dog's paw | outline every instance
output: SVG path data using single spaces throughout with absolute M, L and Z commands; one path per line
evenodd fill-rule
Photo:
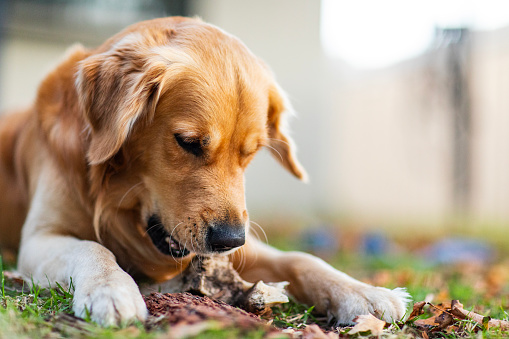
M 411 298 L 404 288 L 397 288 L 393 290 L 362 284 L 342 293 L 340 298 L 330 300 L 328 311 L 329 320 L 333 321 L 337 324 L 351 324 L 356 316 L 360 315 L 371 314 L 389 323 L 395 321 L 402 319 L 407 309 L 407 305 Z
M 107 276 L 95 279 L 89 279 L 84 283 L 77 286 L 74 294 L 73 305 L 73 309 L 76 316 L 84 318 L 90 316 L 91 320 L 103 326 L 124 325 L 134 320 L 145 320 L 148 312 L 144 301 L 136 284 L 132 278 L 125 272 L 116 272 Z

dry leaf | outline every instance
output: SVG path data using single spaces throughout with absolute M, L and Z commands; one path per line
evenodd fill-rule
M 443 313 L 436 317 L 435 320 L 435 322 L 439 325 L 433 330 L 436 331 L 441 331 L 446 329 L 453 323 L 454 319 L 452 315 L 448 313 L 444 312 Z
M 418 326 L 426 328 L 431 328 L 436 326 L 436 316 L 431 316 L 433 317 L 423 319 L 419 319 L 414 322 L 415 325 Z
M 447 301 L 443 302 L 437 305 L 436 307 L 442 310 L 450 310 L 451 308 L 451 301 Z
M 414 304 L 414 308 L 409 320 L 419 315 L 424 313 L 423 309 L 425 305 L 431 306 L 431 310 L 434 315 L 431 317 L 424 319 L 419 319 L 414 322 L 414 324 L 424 330 L 429 332 L 444 331 L 448 331 L 452 329 L 452 328 L 457 329 L 454 325 L 455 320 L 453 316 L 447 311 L 449 309 L 443 309 L 442 307 L 433 305 L 433 304 L 425 302 L 419 302 Z
M 414 303 L 412 312 L 411 313 L 408 319 L 409 320 L 411 320 L 418 316 L 423 314 L 424 312 L 423 308 L 427 303 L 426 301 L 422 301 L 420 302 Z
M 378 336 L 383 333 L 383 329 L 386 323 L 386 322 L 379 319 L 370 314 L 366 315 L 361 315 L 352 320 L 357 323 L 347 334 L 352 334 L 365 332 L 370 331 L 373 336 Z
M 30 289 L 29 288 L 29 284 L 25 282 L 23 278 L 19 273 L 10 271 L 3 271 L 3 273 L 5 280 L 9 282 L 15 290 L 17 292 L 24 292 L 29 293 Z
M 434 314 L 431 318 L 414 320 L 413 324 L 420 330 L 423 331 L 421 336 L 425 337 L 434 332 L 451 332 L 458 333 L 465 329 L 464 324 L 458 321 L 466 319 L 472 320 L 475 325 L 467 331 L 476 331 L 481 328 L 489 329 L 496 328 L 505 331 L 509 330 L 509 321 L 494 319 L 464 309 L 462 304 L 457 299 L 450 302 L 445 302 L 436 306 L 428 302 L 420 302 L 414 304 L 414 309 L 409 319 L 410 320 L 423 313 L 423 309 L 425 305 L 430 305 L 430 310 Z

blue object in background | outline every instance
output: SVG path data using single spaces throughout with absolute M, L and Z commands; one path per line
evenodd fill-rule
M 438 241 L 424 249 L 423 254 L 432 264 L 450 264 L 473 263 L 487 263 L 494 259 L 495 253 L 494 249 L 488 244 L 482 241 L 476 239 L 460 238 L 447 238 L 442 240 Z
M 339 249 L 338 238 L 338 234 L 336 229 L 331 226 L 324 224 L 320 224 L 316 226 L 313 226 L 302 232 L 300 238 L 300 242 L 304 251 L 311 253 L 323 258 L 327 258 L 332 256 L 336 254 Z
M 363 237 L 362 242 L 362 250 L 364 255 L 371 256 L 380 256 L 385 255 L 389 252 L 390 248 L 390 242 L 385 235 L 379 232 L 375 232 L 371 233 L 368 233 Z

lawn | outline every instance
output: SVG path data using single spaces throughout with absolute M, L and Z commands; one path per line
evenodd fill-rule
M 330 231 L 319 229 L 296 232 L 290 237 L 276 233 L 271 235 L 272 243 L 284 248 L 298 248 L 316 253 L 336 267 L 361 280 L 372 284 L 389 287 L 407 287 L 415 302 L 426 301 L 424 313 L 409 321 L 385 325 L 381 337 L 449 337 L 494 337 L 509 336 L 509 332 L 490 326 L 489 319 L 508 321 L 509 315 L 509 256 L 506 245 L 476 238 L 418 239 L 409 240 L 404 237 L 387 235 L 365 231 L 344 231 L 330 242 Z M 349 335 L 350 328 L 333 328 L 324 317 L 313 313 L 313 307 L 299 304 L 294 301 L 273 309 L 273 314 L 265 318 L 274 326 L 285 331 L 268 333 L 264 328 L 247 330 L 234 327 L 226 327 L 216 322 L 204 322 L 198 325 L 171 327 L 162 319 L 151 318 L 147 324 L 138 323 L 122 328 L 101 328 L 86 319 L 77 319 L 72 314 L 72 291 L 64 290 L 58 286 L 48 290 L 36 288 L 22 290 L 22 283 L 8 273 L 14 268 L 8 266 L 2 273 L 0 307 L 0 338 L 58 338 L 62 337 L 101 338 L 255 338 L 295 337 L 317 338 L 324 334 L 308 325 L 317 324 L 325 331 L 331 331 L 343 337 L 358 337 L 360 334 Z M 451 300 L 459 300 L 467 311 L 471 311 L 483 316 L 481 324 L 472 320 L 455 318 L 447 324 L 425 319 L 438 316 L 443 312 L 437 310 L 449 308 L 442 317 L 449 317 Z M 329 251 L 322 251 L 325 246 L 333 249 Z M 368 331 L 360 333 L 368 336 L 372 334 Z M 413 310 L 410 304 L 408 315 Z M 322 231 L 329 236 L 323 238 Z

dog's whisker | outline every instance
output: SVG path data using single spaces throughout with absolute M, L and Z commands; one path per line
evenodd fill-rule
M 261 241 L 260 237 L 256 229 L 252 228 L 251 230 L 251 234 L 258 240 Z
M 236 250 L 236 251 L 232 253 L 232 259 L 237 261 L 238 263 L 238 265 L 236 265 L 235 269 L 238 273 L 242 273 L 245 267 L 245 260 L 244 247 L 241 247 Z
M 242 273 L 244 269 L 244 265 L 242 251 L 241 249 L 235 253 L 237 254 L 235 255 L 239 256 L 239 263 L 240 263 L 237 269 L 237 272 Z
M 193 243 L 193 237 L 191 237 L 191 245 L 194 253 L 198 252 L 196 250 L 196 248 L 198 247 L 197 245 L 199 244 L 195 243 L 197 244 L 195 245 L 196 244 L 194 243 L 198 241 L 196 240 L 195 239 Z
M 173 237 L 173 233 L 179 225 L 183 223 L 184 222 L 179 222 L 178 224 L 174 226 L 170 234 L 170 238 L 171 238 L 175 239 Z M 170 252 L 170 253 L 173 259 L 176 260 L 177 260 L 171 251 Z M 178 247 L 179 245 L 179 250 L 181 250 L 180 246 L 181 246 L 180 242 L 177 241 Z M 182 260 L 181 262 L 181 270 L 182 268 Z
M 186 237 L 183 247 L 183 248 L 187 248 L 187 246 L 188 238 Z M 192 266 L 190 267 L 194 269 L 194 265 L 191 260 L 191 264 Z M 183 265 L 183 260 L 181 260 L 181 265 Z M 179 242 L 179 247 L 180 249 L 180 245 L 181 245 Z
M 192 252 L 196 253 L 196 252 L 195 246 L 193 242 L 193 238 L 191 235 L 189 238 L 190 240 Z M 192 259 L 191 264 L 192 266 L 193 264 L 192 268 L 195 270 L 197 269 L 194 265 L 194 263 Z
M 240 263 L 239 267 L 238 272 L 241 273 L 244 271 L 246 264 L 246 259 L 245 255 L 244 250 L 243 248 L 240 248 L 238 252 L 237 250 L 239 257 L 240 255 Z
M 140 182 L 134 185 L 126 191 L 122 197 L 117 205 L 117 207 L 115 211 L 115 218 L 117 218 L 118 214 L 118 212 L 123 201 L 130 192 L 135 188 L 141 184 L 142 184 L 141 180 Z
M 289 146 L 290 147 L 291 147 L 290 143 L 279 139 L 273 138 L 267 138 L 268 140 L 277 141 L 285 144 Z
M 280 152 L 275 148 L 274 147 L 267 144 L 265 146 L 271 149 L 278 154 L 281 159 L 282 162 L 284 162 L 284 159 Z
M 142 184 L 143 182 L 142 183 L 141 181 L 136 184 L 135 184 L 130 188 L 124 194 L 120 200 L 117 206 L 117 208 L 120 208 L 120 206 L 125 198 L 126 198 L 129 193 L 138 186 Z
M 250 219 L 250 223 L 251 223 L 259 228 L 259 229 L 263 234 L 265 239 L 265 243 L 268 244 L 268 239 L 267 235 L 262 226 L 258 223 L 254 221 L 251 221 Z M 259 237 L 257 238 L 260 240 L 262 240 Z
M 191 260 L 192 269 L 196 272 L 200 269 L 199 268 L 195 262 L 194 264 L 194 260 Z M 189 240 L 191 244 L 192 252 L 195 253 L 196 253 L 196 250 L 193 242 L 192 235 L 189 239 Z M 186 247 L 187 245 L 187 239 L 186 241 Z
M 238 262 L 238 265 L 234 265 L 234 269 L 238 272 L 240 272 L 241 266 L 241 262 L 240 258 L 239 253 L 241 249 L 238 249 L 238 250 L 232 253 L 231 256 L 231 260 L 234 261 Z M 239 258 L 238 260 L 236 259 Z
M 257 240 L 262 241 L 262 240 L 259 234 L 258 233 L 257 229 L 253 228 L 250 229 L 250 234 L 256 238 Z
M 149 231 L 157 227 L 163 226 L 162 223 L 157 223 L 159 224 L 156 224 L 150 227 L 148 227 L 144 233 L 144 235 L 148 234 Z
M 244 270 L 246 268 L 247 264 L 247 256 L 245 252 L 245 251 L 244 249 L 241 253 L 242 265 L 242 270 Z
M 171 233 L 170 232 L 170 237 L 173 237 L 173 233 L 179 225 L 183 223 L 184 222 L 181 222 L 179 223 L 173 227 Z M 180 246 L 180 243 L 179 244 Z
M 241 269 L 245 270 L 248 262 L 247 255 L 245 251 L 246 250 L 243 250 L 242 255 L 243 268 Z M 252 263 L 251 264 L 252 266 Z

